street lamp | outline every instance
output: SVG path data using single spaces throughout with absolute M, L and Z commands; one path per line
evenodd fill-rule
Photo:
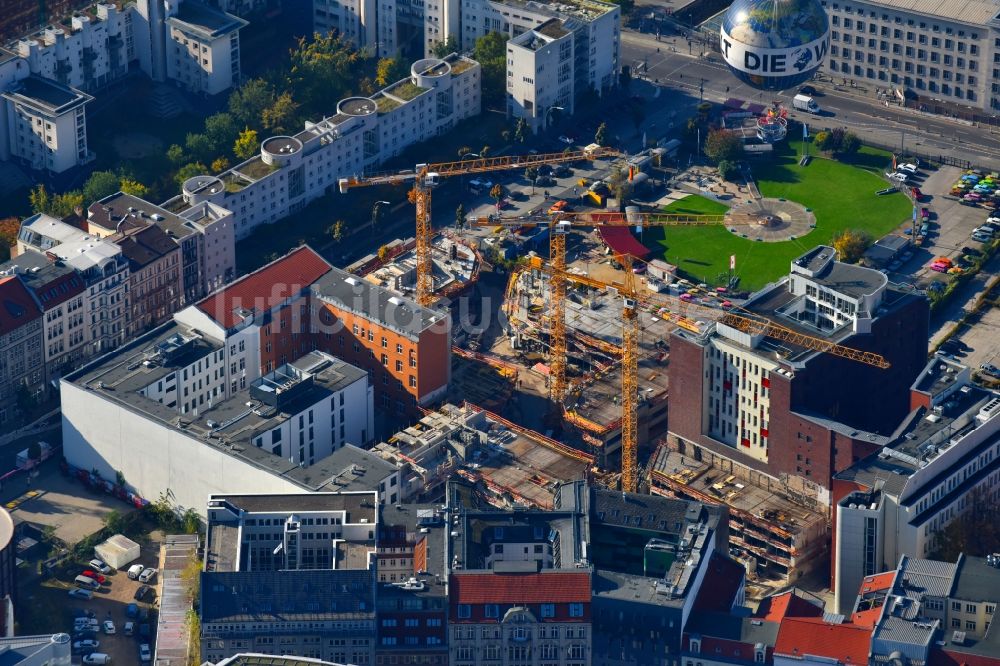
M 549 106 L 546 111 L 543 118 L 545 129 L 549 129 L 549 115 L 553 110 L 564 111 L 565 109 L 560 106 Z

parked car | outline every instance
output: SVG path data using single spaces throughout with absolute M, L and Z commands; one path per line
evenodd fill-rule
M 922 201 L 924 197 L 923 193 L 920 189 L 916 187 L 912 187 L 910 191 L 915 201 Z
M 984 234 L 974 234 L 971 236 L 972 240 L 982 243 L 988 243 L 992 241 L 992 235 Z
M 108 619 L 103 622 L 102 625 L 103 630 L 106 635 L 113 635 L 117 632 L 113 620 Z
M 876 196 L 881 196 L 891 194 L 897 191 L 895 187 L 889 187 L 876 191 Z
M 982 371 L 989 375 L 993 375 L 995 377 L 1000 377 L 1000 368 L 999 368 L 991 363 L 984 363 L 978 368 Z
M 151 651 L 150 647 L 148 643 L 142 643 L 139 647 L 139 655 L 140 661 L 144 663 L 151 661 Z
M 558 178 L 567 177 L 572 175 L 572 169 L 565 165 L 557 165 L 553 170 L 553 175 Z
M 96 653 L 85 655 L 82 659 L 82 663 L 87 666 L 105 666 L 112 663 L 110 655 L 103 653 Z
M 565 211 L 569 211 L 573 209 L 566 200 L 560 200 L 552 204 L 548 210 L 549 215 Z
M 126 636 L 133 636 L 135 629 L 135 623 L 131 621 L 127 621 L 123 627 L 123 634 Z
M 145 569 L 144 565 L 138 564 L 134 564 L 128 568 L 127 573 L 128 578 L 133 580 L 137 580 L 139 576 Z
M 930 210 L 926 207 L 922 207 L 920 211 L 920 215 L 922 220 L 926 221 L 930 219 Z
M 138 580 L 143 583 L 148 583 L 152 581 L 155 577 L 157 573 L 156 568 L 146 568 L 139 576 Z
M 126 617 L 130 618 L 134 618 L 138 616 L 139 608 L 137 604 L 133 603 L 129 603 L 126 607 Z
M 88 569 L 83 571 L 81 575 L 91 578 L 97 581 L 98 583 L 103 585 L 107 579 L 104 575 Z
M 68 593 L 71 597 L 82 599 L 89 600 L 93 598 L 93 592 L 90 590 L 78 588 L 70 589 Z
M 911 163 L 905 163 L 897 166 L 897 171 L 905 173 L 909 175 L 915 174 L 918 170 L 916 165 Z
M 113 569 L 107 564 L 101 560 L 96 558 L 88 561 L 88 566 L 93 568 L 103 574 L 107 575 L 113 573 Z
M 148 585 L 142 585 L 135 591 L 134 597 L 136 601 L 142 601 L 149 595 L 153 592 L 152 588 Z
M 896 180 L 902 183 L 905 183 L 908 177 L 905 173 L 898 172 L 890 173 L 885 171 L 885 176 L 891 180 Z
M 95 650 L 99 648 L 100 642 L 96 640 L 91 640 L 83 640 L 77 641 L 72 644 L 72 650 L 75 652 L 81 652 L 85 650 Z
M 800 87 L 798 92 L 803 95 L 808 95 L 810 96 L 817 95 L 817 90 L 814 86 L 810 85 L 804 85 Z
M 150 629 L 150 625 L 146 623 L 140 625 L 139 630 L 139 635 L 144 638 L 148 638 L 151 632 Z

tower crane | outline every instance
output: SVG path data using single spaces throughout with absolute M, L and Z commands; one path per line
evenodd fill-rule
M 616 149 L 597 146 L 589 146 L 584 149 L 557 153 L 478 158 L 466 160 L 416 165 L 415 169 L 398 172 L 378 173 L 340 178 L 338 182 L 339 191 L 343 194 L 356 187 L 412 183 L 412 188 L 407 196 L 416 209 L 416 286 L 417 300 L 421 305 L 428 306 L 434 302 L 431 254 L 431 243 L 433 236 L 431 217 L 431 190 L 444 178 L 457 175 L 484 173 L 616 156 L 621 154 Z
M 684 328 L 698 330 L 686 316 L 688 308 L 717 322 L 750 334 L 767 336 L 815 351 L 827 353 L 883 369 L 888 368 L 890 364 L 880 355 L 851 348 L 795 331 L 746 310 L 717 308 L 686 302 L 678 298 L 637 290 L 631 256 L 623 255 L 618 257 L 624 271 L 624 283 L 611 284 L 586 276 L 577 275 L 547 264 L 540 257 L 532 257 L 529 267 L 553 275 L 560 272 L 564 281 L 570 281 L 596 288 L 615 288 L 623 299 L 622 324 L 622 448 L 621 481 L 622 490 L 635 492 L 638 484 L 638 433 L 637 429 L 639 336 L 638 306 L 642 304 L 668 308 L 672 319 Z

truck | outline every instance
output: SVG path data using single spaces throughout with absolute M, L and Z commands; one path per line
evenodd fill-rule
M 28 469 L 49 458 L 53 452 L 52 448 L 47 442 L 39 442 L 40 456 L 40 460 L 32 460 L 29 453 L 30 449 L 24 449 L 16 456 L 16 469 Z
M 820 108 L 813 98 L 807 95 L 797 94 L 793 99 L 793 106 L 795 109 L 805 111 L 816 114 L 820 113 Z

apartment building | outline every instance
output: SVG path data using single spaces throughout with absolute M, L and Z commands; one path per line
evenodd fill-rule
M 273 223 L 303 208 L 312 201 L 332 192 L 342 175 L 364 173 L 386 160 L 400 154 L 408 145 L 429 139 L 451 129 L 458 121 L 480 113 L 480 65 L 474 61 L 454 55 L 444 59 L 424 59 L 413 64 L 410 76 L 369 97 L 354 97 L 341 100 L 331 115 L 316 122 L 307 122 L 304 130 L 292 136 L 275 136 L 263 140 L 260 154 L 220 174 L 191 177 L 182 186 L 182 194 L 164 203 L 164 208 L 183 217 L 189 209 L 207 202 L 233 212 L 237 240 L 245 238 L 259 225 Z
M 564 27 L 562 21 L 554 18 L 533 29 L 524 32 L 507 43 L 508 74 L 507 79 L 508 111 L 513 118 L 524 118 L 533 132 L 544 130 L 551 121 L 552 112 L 569 115 L 573 115 L 575 98 L 573 94 L 574 70 L 574 42 L 573 33 Z
M 451 373 L 451 319 L 447 311 L 432 310 L 337 268 L 332 268 L 311 285 L 313 314 L 312 322 L 316 346 L 368 370 L 372 379 L 377 407 L 401 414 L 418 415 L 420 407 L 434 402 L 446 393 Z
M 967 117 L 988 115 L 1000 107 L 996 69 L 1000 60 L 1000 14 L 994 2 L 975 0 L 956 4 L 911 0 L 892 2 L 888 0 L 822 0 L 830 18 L 831 40 L 829 56 L 824 65 L 824 72 L 835 79 L 845 78 L 883 89 L 908 105 L 938 113 L 959 114 Z
M 938 534 L 947 524 L 969 509 L 977 495 L 993 496 L 1000 487 L 1000 396 L 968 383 L 960 381 L 962 367 L 943 359 L 933 358 L 915 386 L 948 392 L 939 405 L 917 407 L 884 448 L 834 477 L 833 488 L 834 499 L 832 577 L 838 612 L 846 612 L 862 578 L 887 570 L 905 554 L 920 557 L 934 551 Z
M 231 212 L 206 202 L 188 209 L 180 216 L 138 197 L 118 192 L 88 206 L 86 223 L 88 233 L 102 237 L 155 226 L 180 247 L 182 283 L 180 305 L 194 303 L 220 288 L 235 277 L 235 227 Z
M 214 494 L 209 498 L 205 566 L 201 579 L 202 597 L 200 607 L 202 661 L 219 661 L 241 651 L 273 655 L 300 655 L 307 658 L 362 665 L 374 664 L 376 636 L 376 591 L 374 555 L 379 518 L 377 494 L 373 492 L 351 493 L 267 494 Z
M 164 323 L 180 308 L 183 296 L 183 287 L 181 277 L 180 247 L 158 226 L 147 226 L 136 229 L 124 229 L 110 238 L 121 250 L 129 265 L 129 311 L 126 316 L 128 323 L 127 336 L 130 338 Z
M 74 269 L 33 250 L 29 250 L 0 265 L 0 274 L 18 277 L 31 294 L 43 313 L 44 358 L 45 378 L 47 382 L 54 382 L 88 356 L 88 327 L 85 320 L 85 288 L 83 280 Z
M 191 92 L 214 96 L 240 83 L 240 67 L 239 30 L 249 24 L 245 20 L 194 2 L 183 2 L 176 8 L 175 13 L 169 13 L 166 22 L 169 28 L 170 47 L 166 60 L 168 78 Z
M 73 13 L 61 22 L 49 25 L 16 41 L 11 48 L 24 61 L 33 75 L 89 92 L 97 90 L 127 74 L 129 65 L 136 57 L 133 29 L 133 7 L 120 8 L 110 3 L 96 3 L 85 10 Z
M 128 300 L 129 264 L 120 247 L 112 242 L 84 232 L 77 228 L 44 214 L 37 214 L 22 221 L 17 242 L 17 255 L 32 249 L 75 270 L 85 285 L 83 313 L 87 348 L 83 356 L 94 356 L 118 347 L 124 342 L 128 328 Z
M 829 507 L 832 476 L 880 447 L 879 437 L 891 434 L 909 411 L 909 388 L 926 363 L 928 306 L 923 295 L 891 286 L 881 272 L 837 262 L 832 247 L 819 246 L 792 261 L 790 275 L 752 295 L 744 308 L 792 330 L 857 349 L 881 354 L 892 366 L 887 369 L 746 333 L 721 322 L 695 332 L 679 329 L 671 335 L 669 438 L 674 448 L 695 458 L 723 459 L 727 468 L 739 467 L 777 480 L 784 489 Z
M 13 417 L 19 411 L 18 398 L 20 393 L 26 391 L 29 396 L 40 396 L 44 390 L 44 333 L 43 312 L 18 275 L 0 275 L 0 366 L 0 424 Z
M 85 105 L 93 99 L 90 95 L 54 81 L 35 76 L 14 79 L 0 94 L 4 101 L 2 115 L 6 121 L 6 138 L 0 141 L 0 158 L 15 160 L 34 170 L 60 173 L 89 162 L 94 158 L 87 145 Z M 8 61 L 6 67 L 19 65 L 18 61 Z M 4 55 L 0 52 L 0 68 L 4 67 Z

